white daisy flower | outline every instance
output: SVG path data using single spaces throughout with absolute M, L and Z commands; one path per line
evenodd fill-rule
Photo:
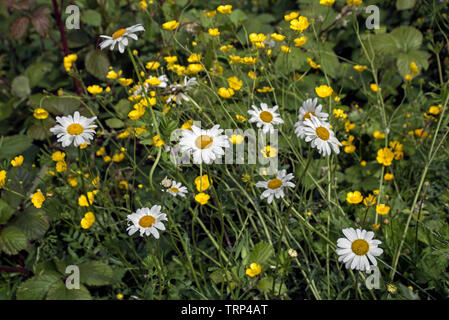
M 266 103 L 261 103 L 261 109 L 257 108 L 256 106 L 252 105 L 253 110 L 249 110 L 248 113 L 252 116 L 249 120 L 250 124 L 255 122 L 258 128 L 263 127 L 263 133 L 268 133 L 266 132 L 274 133 L 274 125 L 278 124 L 282 124 L 284 121 L 280 118 L 279 114 L 275 112 L 278 108 L 277 104 L 271 108 L 268 107 Z
M 58 142 L 62 142 L 62 147 L 66 147 L 73 143 L 75 147 L 77 147 L 86 143 L 90 144 L 90 140 L 92 140 L 95 133 L 95 129 L 98 125 L 92 124 L 98 117 L 88 118 L 80 115 L 80 114 L 77 110 L 72 117 L 72 115 L 61 117 L 56 117 L 56 122 L 60 123 L 49 130 L 58 137 Z
M 277 173 L 277 177 L 268 181 L 260 181 L 256 183 L 256 187 L 263 188 L 267 189 L 261 194 L 260 199 L 267 198 L 267 202 L 270 204 L 273 200 L 274 196 L 276 199 L 283 198 L 285 194 L 284 193 L 284 188 L 289 187 L 294 188 L 295 184 L 289 181 L 295 177 L 292 173 L 287 174 L 286 170 L 282 170 Z
M 135 86 L 133 89 L 133 96 L 141 95 L 144 90 L 146 94 L 149 90 L 155 86 L 151 85 L 152 80 L 156 78 L 157 78 L 157 82 L 161 82 L 159 84 L 154 87 L 165 88 L 166 88 L 168 84 L 169 80 L 167 76 L 165 75 L 158 76 L 160 77 L 151 76 L 146 80 L 144 82 L 143 86 L 141 85 Z
M 128 38 L 135 39 L 133 40 L 138 40 L 137 34 L 136 36 L 135 33 L 141 31 L 145 31 L 144 27 L 140 24 L 138 24 L 133 26 L 115 31 L 112 36 L 101 35 L 100 37 L 105 39 L 107 39 L 100 43 L 100 47 L 102 50 L 110 46 L 110 51 L 114 50 L 115 45 L 118 44 L 118 48 L 120 53 L 124 52 L 126 46 L 128 46 Z
M 330 123 L 320 121 L 317 117 L 311 115 L 311 117 L 306 119 L 304 122 L 303 134 L 304 133 L 306 142 L 311 142 L 311 146 L 317 149 L 322 156 L 329 156 L 331 153 L 331 148 L 337 155 L 340 151 L 338 147 L 342 145 L 335 136 L 334 132 L 330 128 Z
M 189 98 L 183 93 L 191 89 L 193 86 L 198 84 L 198 83 L 195 76 L 191 78 L 185 77 L 184 79 L 184 83 L 182 84 L 174 84 L 170 85 L 170 92 L 173 92 L 172 93 L 168 98 L 166 102 L 168 103 L 174 100 L 177 104 L 181 105 L 183 100 L 188 101 L 189 101 Z
M 128 225 L 127 230 L 129 235 L 133 235 L 135 232 L 139 231 L 141 236 L 147 235 L 148 237 L 151 233 L 156 239 L 159 239 L 159 234 L 158 230 L 165 230 L 165 226 L 161 221 L 168 221 L 167 217 L 165 213 L 161 213 L 161 205 L 155 205 L 150 209 L 146 207 L 139 209 L 134 213 L 127 216 Z
M 342 230 L 342 231 L 346 238 L 338 238 L 337 243 L 338 248 L 336 252 L 339 256 L 338 261 L 345 263 L 345 267 L 348 269 L 364 271 L 371 271 L 370 261 L 375 266 L 377 266 L 377 261 L 375 257 L 380 255 L 383 253 L 383 249 L 377 247 L 382 243 L 380 240 L 373 240 L 374 232 L 360 229 L 354 230 L 354 228 L 348 228 Z
M 217 158 L 221 158 L 224 154 L 223 148 L 229 147 L 228 137 L 226 135 L 222 135 L 223 129 L 219 129 L 219 125 L 214 125 L 211 129 L 203 130 L 193 124 L 190 130 L 182 130 L 182 135 L 179 143 L 181 152 L 184 153 L 193 154 L 194 163 L 198 164 L 203 162 L 209 164 Z
M 171 186 L 163 191 L 165 191 L 174 196 L 175 197 L 179 195 L 181 197 L 185 197 L 188 191 L 187 188 L 188 187 L 182 186 L 181 182 L 177 182 L 173 180 Z
M 321 122 L 326 122 L 329 116 L 326 112 L 321 112 L 322 108 L 321 104 L 317 105 L 318 99 L 317 98 L 313 99 L 309 99 L 305 100 L 299 110 L 298 116 L 299 120 L 295 124 L 295 132 L 298 137 L 303 138 L 305 137 L 304 130 L 305 125 L 304 123 L 306 119 L 310 119 L 311 116 L 316 116 Z

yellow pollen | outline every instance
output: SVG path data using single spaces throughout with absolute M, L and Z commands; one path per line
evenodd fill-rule
M 155 224 L 156 219 L 152 216 L 148 215 L 143 217 L 139 220 L 139 225 L 143 228 L 147 228 L 151 227 L 154 222 Z
M 169 191 L 171 191 L 175 193 L 178 193 L 179 191 L 179 189 L 175 187 L 171 187 L 170 189 L 169 187 Z
M 80 124 L 74 123 L 67 127 L 67 132 L 71 135 L 79 135 L 83 133 L 84 129 Z
M 201 135 L 195 140 L 195 144 L 198 148 L 203 149 L 209 148 L 212 144 L 213 142 L 213 138 L 207 135 Z
M 281 185 L 282 187 L 282 181 L 279 179 L 273 179 L 269 181 L 267 187 L 268 185 L 268 188 L 272 189 L 276 189 L 280 187 Z
M 316 133 L 318 137 L 322 140 L 327 141 L 329 139 L 330 135 L 329 131 L 324 127 L 317 127 L 316 129 Z
M 268 123 L 269 123 L 273 120 L 273 116 L 270 112 L 266 111 L 262 111 L 260 114 L 260 119 L 265 122 Z
M 368 242 L 362 239 L 358 239 L 353 242 L 351 247 L 353 252 L 357 255 L 362 256 L 366 254 L 369 250 L 369 246 Z
M 117 30 L 115 33 L 114 31 L 112 38 L 113 36 L 113 40 L 117 40 L 115 39 L 122 37 L 123 35 L 126 31 L 126 29 L 121 29 Z
M 315 116 L 316 116 L 314 112 L 307 112 L 303 117 L 302 121 L 305 121 L 306 119 L 310 119 L 312 115 Z

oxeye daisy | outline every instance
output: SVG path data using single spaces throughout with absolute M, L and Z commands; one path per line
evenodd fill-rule
M 185 77 L 184 79 L 184 83 L 182 84 L 171 84 L 170 87 L 170 92 L 172 93 L 168 98 L 166 102 L 168 103 L 172 101 L 176 102 L 178 104 L 182 104 L 182 100 L 189 101 L 189 98 L 183 93 L 187 91 L 192 87 L 198 84 L 198 83 L 195 76 L 191 78 Z
M 179 195 L 181 197 L 185 197 L 185 196 L 187 193 L 187 187 L 183 186 L 182 186 L 181 182 L 177 182 L 173 180 L 171 184 L 171 186 L 164 190 L 162 191 L 165 191 L 174 196 L 175 197 Z
M 90 145 L 90 140 L 92 140 L 95 133 L 94 129 L 98 126 L 92 123 L 98 117 L 88 118 L 80 115 L 80 114 L 77 110 L 72 117 L 72 115 L 61 117 L 56 117 L 56 120 L 59 124 L 51 128 L 50 127 L 50 131 L 57 136 L 58 142 L 62 142 L 62 147 L 66 147 L 73 143 L 75 147 L 77 147 L 86 143 Z
M 275 196 L 277 199 L 285 197 L 284 191 L 283 191 L 285 187 L 295 187 L 294 183 L 290 182 L 295 176 L 291 173 L 287 174 L 286 170 L 282 170 L 277 173 L 276 178 L 266 181 L 260 181 L 256 183 L 256 187 L 267 189 L 261 194 L 260 199 L 267 198 L 267 202 L 270 204 Z
M 135 232 L 139 231 L 141 236 L 148 236 L 151 234 L 157 239 L 159 239 L 159 234 L 158 230 L 165 230 L 165 227 L 162 221 L 168 221 L 167 217 L 165 213 L 161 213 L 161 205 L 154 205 L 151 209 L 146 207 L 139 209 L 134 213 L 127 216 L 128 224 L 127 230 L 129 235 L 133 235 Z
M 227 135 L 222 135 L 223 129 L 219 129 L 219 125 L 214 125 L 211 129 L 203 130 L 193 124 L 190 130 L 183 130 L 181 139 L 180 140 L 180 152 L 187 152 L 189 155 L 193 154 L 194 163 L 198 164 L 203 162 L 209 164 L 217 158 L 220 158 L 225 154 L 223 149 L 230 146 Z
M 260 109 L 253 105 L 252 106 L 253 110 L 249 110 L 248 112 L 251 116 L 248 122 L 255 123 L 259 129 L 262 126 L 264 134 L 268 132 L 273 133 L 274 131 L 274 125 L 281 124 L 284 122 L 281 118 L 278 113 L 274 112 L 278 109 L 277 105 L 271 108 L 268 107 L 266 103 L 261 103 L 261 107 Z
M 354 270 L 367 271 L 371 270 L 370 262 L 375 266 L 377 266 L 377 261 L 374 257 L 383 254 L 383 249 L 377 247 L 382 243 L 380 240 L 373 240 L 374 232 L 360 229 L 354 230 L 354 227 L 341 230 L 346 237 L 337 239 L 337 247 L 336 252 L 339 256 L 338 261 L 345 263 L 346 268 Z
M 320 104 L 317 105 L 319 99 L 315 98 L 313 99 L 307 99 L 302 105 L 299 110 L 298 116 L 298 120 L 295 124 L 295 132 L 298 137 L 303 138 L 305 137 L 304 131 L 305 125 L 304 123 L 306 119 L 310 119 L 311 116 L 315 116 L 321 121 L 327 121 L 329 115 L 326 113 L 321 111 L 323 106 Z
M 124 52 L 125 48 L 128 44 L 128 39 L 130 38 L 136 40 L 138 40 L 137 34 L 136 36 L 135 33 L 141 31 L 145 31 L 144 27 L 140 24 L 138 24 L 127 28 L 123 28 L 118 30 L 114 32 L 112 36 L 101 35 L 100 37 L 105 39 L 107 39 L 100 43 L 100 47 L 102 50 L 110 46 L 110 51 L 114 50 L 115 45 L 118 44 L 118 48 L 120 53 Z
M 317 117 L 311 116 L 310 118 L 305 120 L 304 123 L 305 126 L 303 130 L 305 137 L 306 142 L 311 142 L 311 146 L 318 149 L 319 153 L 323 156 L 329 156 L 331 153 L 331 148 L 337 155 L 340 151 L 338 147 L 342 145 L 335 136 L 334 132 L 330 128 L 330 124 L 325 122 L 320 121 Z

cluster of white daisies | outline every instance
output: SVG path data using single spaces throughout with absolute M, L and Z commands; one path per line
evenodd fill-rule
M 340 143 L 331 129 L 328 121 L 329 115 L 322 111 L 322 105 L 317 103 L 318 99 L 307 99 L 299 109 L 298 120 L 295 124 L 295 132 L 298 137 L 308 142 L 323 156 L 329 156 L 333 151 L 338 154 Z M 383 250 L 377 246 L 382 242 L 374 239 L 374 232 L 358 229 L 349 228 L 342 231 L 346 238 L 338 238 L 336 251 L 339 256 L 338 261 L 345 263 L 345 267 L 362 271 L 371 271 L 371 265 L 378 265 L 375 257 L 381 255 Z M 194 163 L 204 163 L 209 164 L 224 155 L 224 149 L 230 146 L 229 139 L 217 125 L 205 130 L 193 125 L 190 130 L 184 129 L 180 141 L 180 151 L 193 156 Z M 94 136 L 96 127 L 93 123 L 97 117 L 89 118 L 82 116 L 76 111 L 73 116 L 61 117 L 56 117 L 57 125 L 49 130 L 57 136 L 58 141 L 65 148 L 73 143 L 75 147 L 90 143 Z M 151 208 L 142 208 L 127 216 L 128 225 L 127 229 L 129 236 L 139 231 L 141 236 L 153 235 L 158 240 L 160 231 L 166 230 L 163 222 L 168 220 L 166 214 L 161 212 L 161 206 L 155 205 Z M 262 102 L 260 108 L 253 105 L 251 110 L 247 111 L 251 117 L 248 122 L 254 123 L 266 133 L 274 133 L 274 126 L 285 123 L 277 112 L 278 106 L 270 107 Z M 267 202 L 271 203 L 274 198 L 283 198 L 285 187 L 296 187 L 291 181 L 294 177 L 293 173 L 288 173 L 284 170 L 280 170 L 274 178 L 267 181 L 260 181 L 256 183 L 256 187 L 265 188 L 261 195 L 261 199 L 267 198 Z M 130 39 L 137 40 L 136 32 L 145 31 L 144 27 L 139 24 L 128 28 L 118 30 L 111 36 L 100 36 L 105 39 L 100 45 L 101 49 L 108 47 L 113 51 L 116 45 L 122 54 Z M 179 104 L 190 99 L 183 93 L 197 83 L 196 78 L 189 79 L 185 76 L 183 84 L 171 84 L 169 101 L 174 101 Z M 185 197 L 188 189 L 179 182 L 172 181 L 170 186 L 163 190 L 173 196 Z M 168 78 L 164 75 L 158 78 L 160 87 L 167 88 Z M 149 89 L 145 84 L 134 92 L 135 96 Z

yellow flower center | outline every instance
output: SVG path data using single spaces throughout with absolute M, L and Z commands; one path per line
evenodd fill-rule
M 260 114 L 260 119 L 265 122 L 268 123 L 269 123 L 273 120 L 273 116 L 270 112 L 266 111 L 262 111 Z
M 322 140 L 327 141 L 329 139 L 330 135 L 329 131 L 324 127 L 320 127 L 322 126 L 316 128 L 316 133 L 318 137 Z
M 358 255 L 361 256 L 365 255 L 369 250 L 369 246 L 368 242 L 362 239 L 358 239 L 353 242 L 351 247 L 353 252 Z
M 282 182 L 281 180 L 276 178 L 277 179 L 273 179 L 269 181 L 267 187 L 268 185 L 268 188 L 272 189 L 276 189 L 280 187 L 281 185 L 282 187 Z
M 315 116 L 316 116 L 314 112 L 307 112 L 303 117 L 302 121 L 305 121 L 306 119 L 310 119 L 312 115 Z
M 67 129 L 67 132 L 71 135 L 81 135 L 79 134 L 83 133 L 84 129 L 80 124 L 74 123 L 70 125 L 69 125 Z
M 213 142 L 213 138 L 207 135 L 201 135 L 195 140 L 195 144 L 198 148 L 203 149 L 209 148 L 212 144 Z
M 175 187 L 171 187 L 170 189 L 169 187 L 169 191 L 171 191 L 175 193 L 178 193 L 179 191 L 179 189 Z
M 155 224 L 156 219 L 152 216 L 148 215 L 143 217 L 139 220 L 139 225 L 143 228 L 147 228 L 151 227 L 154 222 Z
M 126 31 L 126 29 L 120 29 L 116 31 L 115 31 L 112 37 L 113 37 L 113 40 L 117 40 L 115 39 L 122 37 Z

